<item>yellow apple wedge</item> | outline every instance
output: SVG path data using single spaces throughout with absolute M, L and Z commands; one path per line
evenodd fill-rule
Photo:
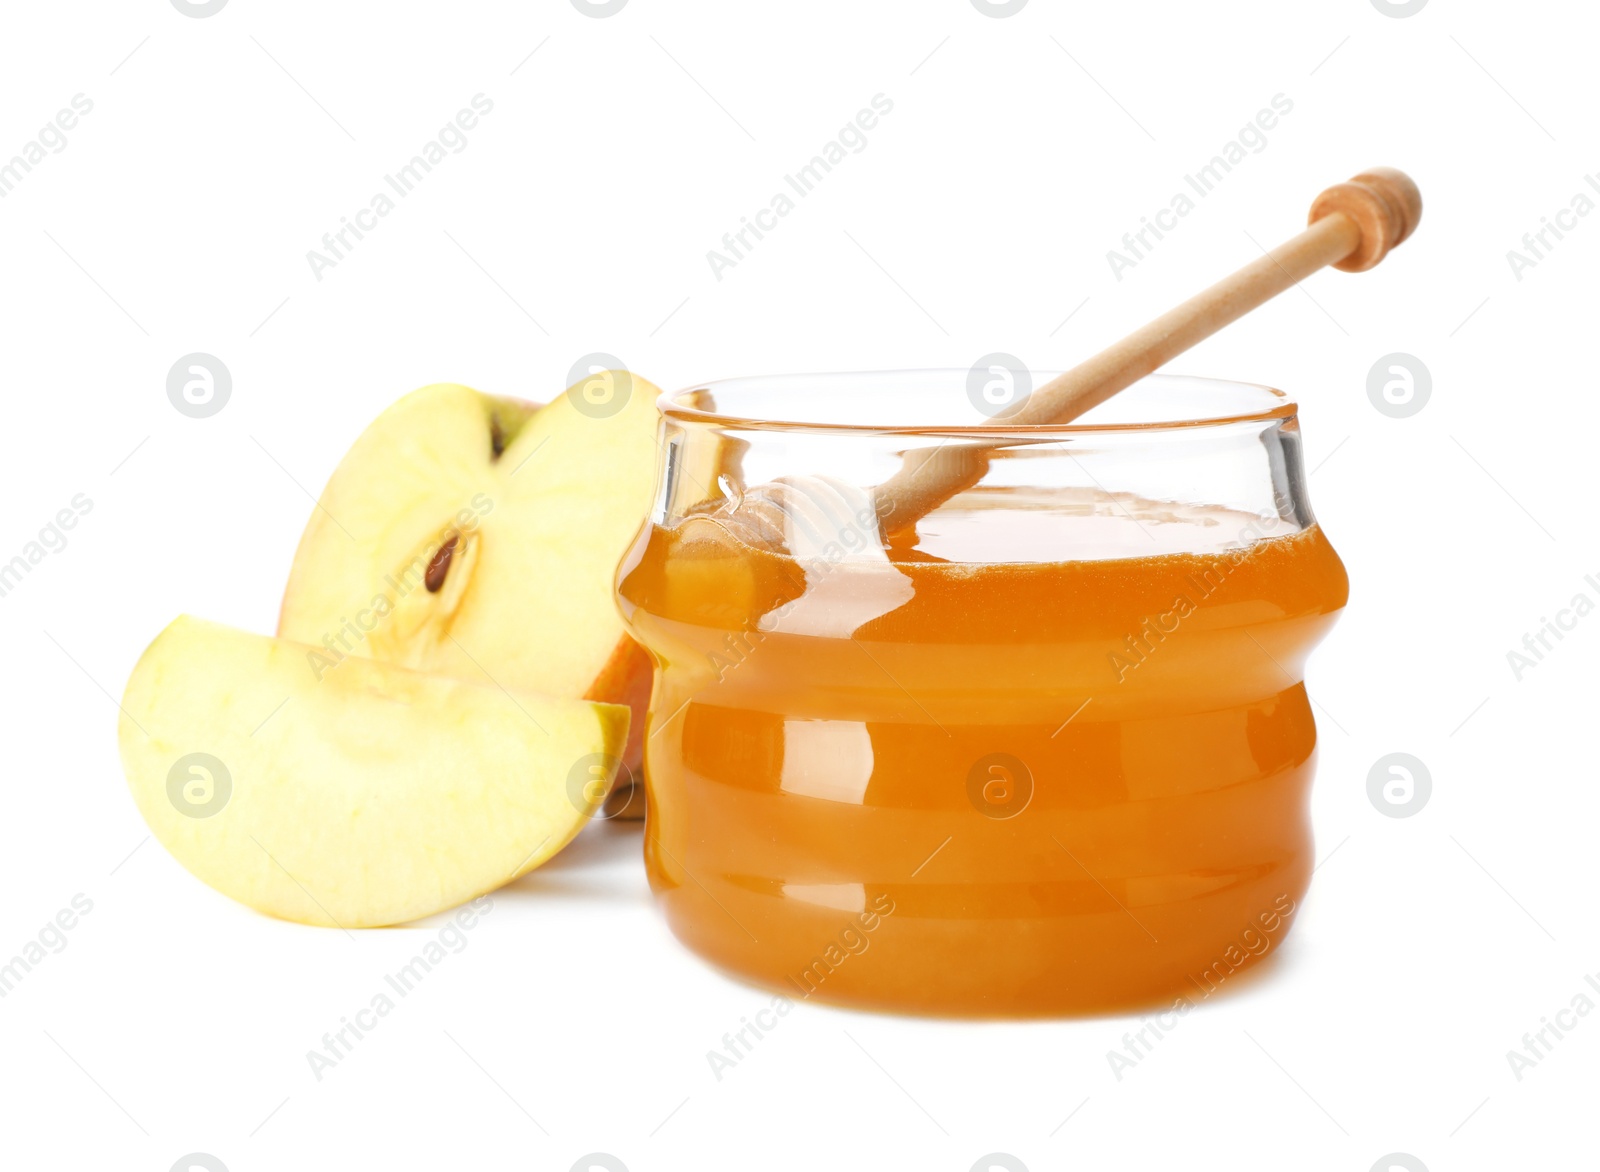
M 353 658 L 376 659 L 454 678 L 571 697 L 628 704 L 635 713 L 627 764 L 636 770 L 652 671 L 648 657 L 625 633 L 613 600 L 615 569 L 653 504 L 658 447 L 658 388 L 629 372 L 609 371 L 592 376 L 543 407 L 492 397 L 462 386 L 439 384 L 413 392 L 386 410 L 355 443 L 331 477 L 302 537 L 285 592 L 278 630 L 280 637 L 320 647 L 330 679 Z
M 184 616 L 173 622 L 146 650 L 127 683 L 119 729 L 122 760 L 132 795 L 156 838 L 193 874 L 219 891 L 266 914 L 307 924 L 365 928 L 403 922 L 444 910 L 507 883 L 550 858 L 578 833 L 601 801 L 628 735 L 627 708 L 429 675 L 391 664 L 351 657 L 334 672 L 318 672 L 318 649 Z

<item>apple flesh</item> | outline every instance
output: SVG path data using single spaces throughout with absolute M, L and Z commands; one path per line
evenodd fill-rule
M 324 649 L 248 633 L 182 616 L 149 645 L 127 684 L 118 736 L 132 796 L 155 836 L 186 868 L 217 890 L 268 915 L 309 924 L 365 928 L 404 922 L 441 911 L 501 886 L 550 858 L 576 835 L 602 802 L 627 738 L 630 712 L 623 706 L 551 697 L 496 685 L 422 674 L 400 666 L 352 656 L 331 673 L 316 670 Z
M 657 387 L 627 372 L 606 372 L 588 379 L 541 408 L 444 383 L 415 391 L 384 412 L 357 441 L 332 475 L 301 539 L 287 585 L 278 630 L 280 637 L 320 647 L 325 674 L 338 674 L 352 658 L 375 659 L 464 680 L 629 705 L 635 716 L 624 776 L 637 774 L 652 672 L 648 656 L 625 632 L 613 599 L 615 567 L 648 515 L 653 498 L 658 446 Z

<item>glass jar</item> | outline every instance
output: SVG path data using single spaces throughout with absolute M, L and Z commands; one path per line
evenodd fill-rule
M 1199 1001 L 1282 942 L 1309 880 L 1313 857 L 1307 810 L 1316 738 L 1302 667 L 1347 600 L 1347 577 L 1307 503 L 1295 403 L 1268 387 L 1161 375 L 1147 378 L 1068 426 L 1007 426 L 965 369 L 748 378 L 662 396 L 664 457 L 655 512 L 618 570 L 622 616 L 656 664 L 646 743 L 646 861 L 651 885 L 679 939 L 722 969 L 788 996 L 900 1011 L 964 1015 L 1050 1015 Z M 984 454 L 981 478 L 900 533 L 879 534 L 870 489 L 930 452 Z M 789 487 L 755 530 L 739 521 L 775 481 Z

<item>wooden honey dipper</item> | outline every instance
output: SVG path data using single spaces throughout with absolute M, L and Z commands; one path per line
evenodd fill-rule
M 1416 229 L 1422 210 L 1420 191 L 1408 176 L 1394 168 L 1373 168 L 1322 192 L 1312 204 L 1306 230 L 1031 393 L 1021 405 L 995 418 L 1006 427 L 1066 424 L 1328 264 L 1352 273 L 1372 268 Z M 861 515 L 862 501 L 869 499 L 884 537 L 903 530 L 982 478 L 995 448 L 981 441 L 910 450 L 897 473 L 872 490 L 858 490 L 829 478 L 791 477 L 753 489 L 705 514 L 741 540 L 758 545 L 788 545 L 798 528 L 824 539 L 841 518 Z
M 1373 168 L 1322 192 L 1313 203 L 1303 232 L 1034 391 L 1018 408 L 999 417 L 1005 427 L 1066 424 L 1328 264 L 1353 273 L 1372 268 L 1416 229 L 1422 210 L 1420 191 L 1410 177 L 1393 168 Z M 903 530 L 956 494 L 976 484 L 986 471 L 992 449 L 978 444 L 915 450 L 907 454 L 901 470 L 874 490 L 876 511 L 885 536 Z

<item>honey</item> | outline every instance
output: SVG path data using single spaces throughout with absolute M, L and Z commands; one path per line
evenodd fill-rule
M 1318 526 L 1201 506 L 1168 507 L 1089 492 L 1032 495 L 980 488 L 925 520 L 911 539 L 810 560 L 729 539 L 698 518 L 646 527 L 618 574 L 622 614 L 657 665 L 645 751 L 650 805 L 645 850 L 650 882 L 677 936 L 727 972 L 789 996 L 911 1012 L 1007 1016 L 1093 1012 L 1203 998 L 1282 943 L 1313 868 L 1307 807 L 1317 733 L 1303 682 L 1304 662 L 1347 600 L 1347 575 Z

